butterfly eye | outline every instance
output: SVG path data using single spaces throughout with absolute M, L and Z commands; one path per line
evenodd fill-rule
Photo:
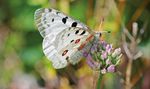
M 67 55 L 68 50 L 65 50 L 62 54 L 63 57 L 66 53 Z

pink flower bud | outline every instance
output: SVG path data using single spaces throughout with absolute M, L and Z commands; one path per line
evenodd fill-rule
M 106 69 L 104 67 L 101 71 L 102 74 L 105 74 L 106 73 Z
M 86 61 L 89 66 L 93 69 L 96 70 L 100 68 L 100 63 L 97 62 L 93 60 L 91 55 L 89 54 L 88 53 L 87 60 L 88 61 Z
M 107 69 L 108 72 L 115 72 L 115 65 L 110 65 Z
M 109 58 L 106 60 L 106 65 L 112 64 L 111 63 L 111 62 Z
M 103 60 L 107 58 L 107 52 L 102 52 L 101 59 L 102 57 L 102 61 Z
M 107 53 L 110 54 L 112 49 L 112 44 L 107 44 L 106 49 Z

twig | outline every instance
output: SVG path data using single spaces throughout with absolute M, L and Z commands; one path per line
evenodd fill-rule
M 128 59 L 128 62 L 126 71 L 126 75 L 125 84 L 126 84 L 125 89 L 130 89 L 134 86 L 132 82 L 131 81 L 132 68 L 132 64 L 133 60 L 134 60 L 142 56 L 142 53 L 141 52 L 137 50 L 137 47 L 138 43 L 136 37 L 137 39 L 137 35 L 138 25 L 137 23 L 133 23 L 132 30 L 132 36 L 125 27 L 124 32 L 124 34 L 122 34 L 123 46 L 123 47 Z M 130 42 L 129 44 L 126 40 L 126 38 L 129 38 Z
M 100 72 L 94 71 L 94 72 L 93 76 L 94 74 L 93 82 L 93 89 L 96 89 L 98 79 L 99 73 Z
M 128 63 L 126 71 L 126 76 L 125 85 L 126 83 L 125 89 L 131 89 L 132 87 L 131 81 L 131 77 L 132 65 L 132 59 L 128 61 Z
M 136 75 L 134 75 L 131 81 L 132 82 L 132 86 L 130 87 L 133 87 L 140 79 L 142 75 L 142 71 L 143 72 L 141 68 L 140 69 L 137 74 L 136 72 Z

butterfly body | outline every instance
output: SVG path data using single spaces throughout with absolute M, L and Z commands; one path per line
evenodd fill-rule
M 63 13 L 60 12 L 54 9 L 43 9 L 45 8 L 36 10 L 35 15 L 35 21 L 39 31 L 41 35 L 44 39 L 43 40 L 43 49 L 44 53 L 47 57 L 53 64 L 54 68 L 58 69 L 66 67 L 68 63 L 75 64 L 79 62 L 82 56 L 82 51 L 85 50 L 89 50 L 92 44 L 92 40 L 93 42 L 96 37 L 95 37 L 93 32 L 85 25 L 80 22 L 69 17 Z

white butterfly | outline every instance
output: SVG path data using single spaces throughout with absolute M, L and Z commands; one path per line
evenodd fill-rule
M 56 10 L 54 9 L 42 8 L 35 11 L 35 21 L 39 31 L 42 37 L 44 38 L 43 43 L 43 49 L 44 53 L 53 64 L 54 68 L 58 69 L 66 67 L 68 63 L 75 64 L 79 62 L 82 56 L 82 51 L 90 49 L 92 42 L 95 37 L 93 33 L 87 26 L 80 22 L 69 17 L 63 13 Z

